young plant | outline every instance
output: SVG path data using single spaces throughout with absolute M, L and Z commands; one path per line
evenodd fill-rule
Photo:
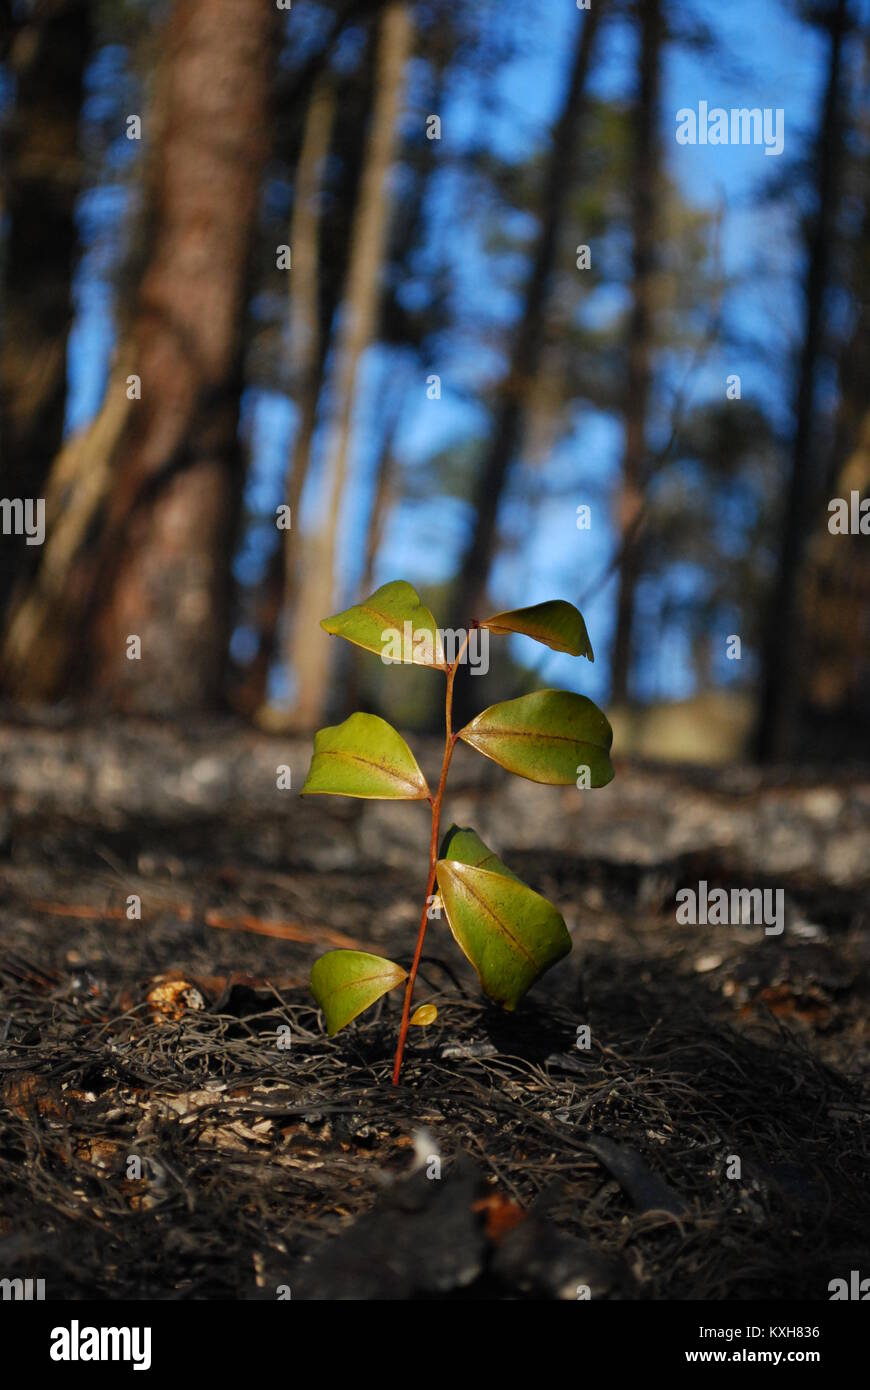
M 404 1000 L 392 1080 L 398 1086 L 415 982 L 430 914 L 442 907 L 454 939 L 475 969 L 485 994 L 511 1012 L 539 976 L 572 949 L 564 920 L 553 905 L 521 881 L 471 830 L 451 825 L 438 849 L 442 807 L 452 753 L 459 738 L 512 773 L 539 783 L 602 787 L 614 777 L 609 755 L 613 735 L 605 715 L 586 697 L 566 691 L 544 690 L 492 705 L 455 733 L 452 727 L 453 683 L 469 642 L 469 632 L 447 660 L 446 637 L 457 642 L 457 633 L 442 633 L 410 584 L 394 580 L 361 603 L 320 623 L 324 629 L 392 662 L 411 663 L 442 671 L 446 676 L 444 756 L 434 796 L 408 744 L 390 724 L 374 714 L 354 713 L 340 725 L 319 730 L 302 795 L 333 794 L 362 798 L 429 801 L 431 809 L 429 872 L 418 936 L 410 972 L 386 958 L 351 950 L 331 950 L 314 964 L 310 983 L 331 1037 L 390 990 L 405 982 Z M 524 633 L 552 649 L 595 660 L 581 612 L 565 601 L 557 600 L 500 613 L 472 626 L 497 634 Z

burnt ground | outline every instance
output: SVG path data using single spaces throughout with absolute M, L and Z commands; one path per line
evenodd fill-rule
M 688 770 L 621 764 L 612 787 L 593 793 L 524 784 L 460 748 L 446 818 L 473 825 L 519 874 L 561 907 L 575 947 L 510 1016 L 485 1004 L 445 925 L 432 923 L 416 1001 L 437 1004 L 437 1022 L 412 1031 L 400 1090 L 388 1085 L 401 996 L 394 994 L 330 1042 L 305 986 L 312 961 L 329 946 L 353 944 L 409 962 L 425 879 L 426 807 L 298 798 L 308 747 L 220 723 L 184 729 L 79 723 L 0 724 L 0 1277 L 45 1277 L 48 1298 L 152 1299 L 317 1297 L 575 1298 L 581 1285 L 595 1297 L 658 1299 L 828 1299 L 828 1282 L 870 1261 L 867 1114 L 870 773 L 853 768 L 832 774 Z M 786 930 L 678 925 L 673 894 L 704 879 L 713 886 L 784 888 Z M 292 767 L 294 791 L 276 790 L 277 765 Z M 127 919 L 128 896 L 141 898 L 142 920 Z M 578 1026 L 591 1026 L 591 1048 L 577 1048 Z M 422 743 L 427 773 L 438 751 Z

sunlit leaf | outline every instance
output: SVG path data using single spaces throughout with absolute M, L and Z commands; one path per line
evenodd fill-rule
M 552 904 L 517 879 L 491 869 L 478 868 L 452 860 L 438 860 L 437 869 L 439 889 L 452 934 L 478 974 L 484 993 L 511 1011 L 539 976 L 571 950 L 571 941 L 563 919 Z
M 457 861 L 468 866 L 487 869 L 518 881 L 518 877 L 510 870 L 480 838 L 473 829 L 460 827 L 453 824 L 443 837 L 439 853 L 439 859 Z
M 578 768 L 589 768 L 588 785 L 599 788 L 611 781 L 614 774 L 609 755 L 612 742 L 612 730 L 602 711 L 586 697 L 567 691 L 544 690 L 494 705 L 485 710 L 459 732 L 459 737 L 508 770 L 535 782 L 567 785 L 578 781 Z
M 320 730 L 315 736 L 313 758 L 301 795 L 335 794 L 370 799 L 424 799 L 430 795 L 426 780 L 406 742 L 392 726 L 377 715 L 355 713 L 341 724 Z
M 435 1022 L 438 1016 L 438 1011 L 436 1006 L 432 1004 L 423 1004 L 416 1009 L 409 1020 L 409 1025 L 424 1027 L 428 1026 Z
M 421 602 L 418 594 L 410 584 L 404 581 L 393 581 L 381 587 L 361 603 L 321 621 L 321 627 L 330 634 L 339 636 L 389 661 L 445 669 L 446 665 L 442 641 L 432 614 Z
M 576 656 L 584 656 L 594 662 L 594 654 L 583 617 L 577 608 L 563 600 L 553 600 L 526 607 L 496 614 L 482 622 L 480 626 L 498 634 L 517 633 L 526 635 L 557 651 L 566 652 Z
M 333 1036 L 383 995 L 406 979 L 407 972 L 390 960 L 367 953 L 350 950 L 333 950 L 316 960 L 311 972 L 310 987 L 324 1015 L 329 1036 Z

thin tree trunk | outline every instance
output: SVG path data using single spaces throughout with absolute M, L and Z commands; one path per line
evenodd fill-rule
M 639 55 L 637 95 L 634 108 L 632 176 L 632 304 L 628 335 L 628 361 L 624 412 L 625 436 L 617 514 L 620 555 L 616 621 L 611 664 L 611 700 L 618 704 L 628 699 L 633 649 L 633 630 L 637 587 L 641 570 L 640 522 L 647 466 L 647 419 L 652 376 L 653 310 L 659 158 L 658 117 L 663 35 L 662 0 L 642 0 L 639 6 Z
M 79 121 L 84 78 L 93 43 L 91 5 L 85 0 L 44 0 L 4 34 L 4 58 L 16 88 L 15 104 L 3 139 L 1 205 L 7 222 L 4 251 L 4 330 L 0 342 L 0 468 L 4 496 L 41 498 L 46 476 L 61 443 L 66 397 L 66 346 L 72 314 L 71 286 L 77 249 L 75 210 L 81 187 L 82 163 L 79 146 Z M 0 547 L 0 619 L 5 612 L 14 581 L 23 567 L 29 570 L 36 557 L 33 550 L 9 536 Z
M 863 172 L 865 205 L 864 217 L 856 239 L 854 272 L 850 289 L 858 310 L 852 331 L 841 348 L 839 370 L 840 396 L 830 455 L 813 512 L 815 528 L 807 549 L 805 582 L 801 583 L 801 619 L 804 631 L 812 634 L 812 660 L 805 663 L 806 699 L 814 714 L 823 713 L 835 719 L 844 749 L 867 721 L 864 715 L 870 699 L 870 556 L 864 536 L 832 534 L 828 527 L 831 517 L 827 504 L 833 497 L 849 501 L 854 490 L 862 499 L 870 495 L 870 412 L 867 405 L 867 382 L 870 376 L 870 166 L 865 156 Z
M 813 662 L 805 675 L 806 696 L 815 711 L 835 716 L 842 731 L 843 748 L 851 747 L 851 739 L 866 729 L 866 712 L 870 695 L 870 565 L 866 536 L 831 534 L 828 529 L 829 514 L 825 508 L 823 521 L 807 547 L 806 578 L 800 589 L 801 617 L 813 634 Z M 852 491 L 865 499 L 870 493 L 870 410 L 866 410 L 852 449 L 842 464 L 831 494 L 849 503 Z M 853 757 L 865 756 L 867 750 L 854 746 Z
M 374 582 L 374 572 L 391 506 L 395 499 L 394 479 L 396 470 L 396 459 L 394 449 L 395 438 L 399 420 L 400 407 L 395 407 L 382 441 L 375 476 L 375 483 L 370 515 L 366 533 L 360 591 L 363 595 L 371 592 Z
M 324 530 L 306 546 L 306 559 L 291 649 L 291 664 L 297 682 L 292 722 L 302 729 L 316 725 L 326 705 L 330 666 L 329 643 L 317 631 L 317 621 L 331 610 L 335 587 L 335 563 L 340 506 L 347 478 L 353 405 L 360 362 L 376 331 L 379 300 L 380 276 L 386 247 L 389 207 L 388 177 L 396 151 L 398 117 L 405 71 L 411 48 L 412 20 L 406 3 L 389 3 L 381 18 L 376 64 L 375 100 L 357 207 L 352 232 L 347 285 L 335 351 L 334 412 L 329 423 L 325 448 L 325 472 L 328 507 Z
M 134 366 L 133 355 L 121 356 L 111 376 L 104 405 L 89 427 L 68 440 L 55 461 L 45 487 L 46 516 L 50 526 L 34 579 L 26 584 L 11 606 L 0 650 L 0 684 L 7 695 L 24 702 L 51 699 L 59 691 L 68 668 L 73 645 L 80 632 L 88 595 L 87 570 L 80 563 L 92 527 L 111 485 L 112 464 L 133 404 L 127 397 L 125 383 Z
M 395 497 L 396 458 L 394 446 L 405 394 L 405 383 L 401 375 L 392 392 L 387 411 L 388 417 L 381 441 L 375 473 L 371 508 L 366 526 L 362 568 L 358 591 L 361 596 L 370 594 L 374 588 L 374 576 L 377 559 L 382 543 L 387 520 Z M 341 712 L 347 714 L 360 707 L 364 670 L 369 664 L 364 653 L 352 646 L 348 652 L 338 651 L 339 658 L 343 660 L 343 668 Z
M 268 680 L 281 635 L 285 651 L 289 644 L 288 624 L 293 612 L 298 577 L 300 540 L 299 521 L 301 498 L 310 467 L 312 445 L 326 357 L 321 318 L 320 228 L 324 169 L 334 122 L 336 96 L 331 79 L 321 78 L 313 85 L 293 184 L 293 209 L 289 231 L 292 264 L 289 276 L 289 345 L 290 391 L 298 412 L 281 502 L 290 508 L 291 527 L 279 535 L 279 544 L 271 555 L 259 598 L 256 622 L 259 640 L 257 654 L 235 694 L 234 703 L 245 715 L 257 716 L 267 698 Z
M 498 509 L 512 463 L 520 445 L 526 411 L 543 344 L 550 281 L 554 269 L 570 184 L 566 172 L 571 166 L 583 111 L 584 94 L 590 69 L 595 36 L 606 0 L 597 0 L 581 25 L 564 105 L 553 133 L 542 195 L 542 219 L 524 295 L 523 310 L 513 336 L 507 372 L 503 382 L 488 449 L 476 482 L 473 497 L 473 527 L 460 564 L 453 605 L 455 621 L 462 624 L 484 616 L 485 591 L 496 547 Z
M 834 236 L 842 154 L 841 125 L 842 50 L 848 22 L 847 0 L 837 0 L 829 14 L 830 44 L 827 80 L 823 97 L 817 145 L 817 208 L 810 239 L 803 341 L 798 372 L 791 468 L 781 526 L 781 542 L 762 655 L 763 671 L 758 750 L 764 762 L 787 758 L 796 746 L 803 686 L 800 677 L 802 642 L 800 584 L 818 477 L 814 478 L 816 380 L 823 336 L 825 298 Z
M 310 469 L 314 433 L 326 359 L 320 319 L 319 208 L 318 201 L 323 163 L 326 158 L 335 109 L 335 95 L 331 88 L 322 87 L 314 93 L 299 163 L 299 180 L 291 231 L 294 260 L 291 314 L 291 371 L 299 386 L 299 417 L 285 487 L 286 500 L 290 508 L 294 527 L 284 535 L 282 613 L 287 630 L 283 647 L 285 658 L 290 659 L 289 625 L 293 618 L 299 583 L 301 537 L 299 527 L 302 494 Z

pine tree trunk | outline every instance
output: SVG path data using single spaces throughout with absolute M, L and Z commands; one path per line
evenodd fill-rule
M 365 529 L 362 565 L 358 592 L 361 597 L 372 593 L 375 587 L 375 569 L 390 512 L 396 498 L 395 476 L 396 472 L 395 439 L 405 397 L 405 383 L 401 375 L 393 384 L 389 404 L 384 407 L 388 417 L 380 445 L 377 462 L 374 471 L 374 484 L 371 507 Z M 344 659 L 341 684 L 342 698 L 337 712 L 346 716 L 360 707 L 366 669 L 370 669 L 367 653 L 352 646 L 347 652 L 339 651 L 339 657 Z
M 866 712 L 870 701 L 870 562 L 865 535 L 832 534 L 828 529 L 829 514 L 825 508 L 822 521 L 807 548 L 806 578 L 800 589 L 801 619 L 813 636 L 813 661 L 805 675 L 805 694 L 815 713 L 835 719 L 842 733 L 843 752 L 848 749 L 854 759 L 868 756 Z M 862 498 L 870 497 L 870 409 L 866 411 L 852 448 L 835 481 L 831 496 L 845 499 L 847 505 L 854 491 Z
M 256 656 L 234 694 L 233 704 L 247 716 L 265 715 L 269 676 L 280 644 L 286 648 L 298 581 L 300 504 L 311 461 L 312 446 L 326 357 L 321 318 L 322 268 L 320 262 L 321 209 L 324 168 L 334 122 L 336 95 L 330 79 L 321 79 L 313 84 L 293 184 L 293 208 L 289 234 L 292 261 L 289 276 L 289 346 L 290 394 L 298 411 L 281 502 L 289 508 L 291 527 L 279 533 L 279 544 L 271 555 L 257 605 L 256 621 L 258 644 Z
M 827 21 L 830 29 L 829 61 L 816 150 L 817 206 L 810 239 L 803 341 L 798 372 L 790 474 L 783 512 L 777 571 L 772 591 L 762 655 L 763 670 L 760 721 L 757 735 L 759 756 L 766 762 L 789 757 L 797 745 L 803 687 L 801 676 L 802 635 L 800 589 L 806 549 L 820 478 L 815 446 L 815 389 L 824 328 L 824 304 L 834 235 L 842 156 L 842 125 L 841 102 L 843 41 L 848 22 L 847 0 L 836 0 Z
M 115 704 L 137 710 L 173 712 L 209 707 L 220 699 L 228 638 L 231 563 L 243 481 L 243 464 L 237 437 L 243 330 L 250 254 L 256 225 L 261 172 L 267 147 L 269 80 L 277 43 L 275 12 L 259 0 L 176 0 L 166 34 L 158 151 L 150 197 L 155 221 L 149 260 L 139 292 L 132 333 L 143 398 L 133 404 L 116 463 L 103 540 L 99 607 L 94 618 L 94 688 Z M 128 660 L 127 638 L 141 637 L 142 660 Z
M 43 497 L 43 484 L 61 443 L 66 397 L 66 344 L 72 315 L 71 286 L 77 248 L 75 209 L 81 186 L 82 164 L 79 146 L 79 122 L 84 76 L 92 49 L 91 6 L 84 0 L 47 0 L 4 29 L 5 63 L 15 82 L 15 103 L 3 138 L 1 205 L 7 222 L 4 251 L 4 319 L 0 347 L 0 473 L 4 497 Z M 0 547 L 0 618 L 4 615 L 15 579 L 36 562 L 35 550 L 8 536 Z
M 653 314 L 659 150 L 657 129 L 663 31 L 662 0 L 643 0 L 639 7 L 639 54 L 637 94 L 634 109 L 632 176 L 632 302 L 628 338 L 628 357 L 624 417 L 625 437 L 616 520 L 620 551 L 616 621 L 611 663 L 611 701 L 623 704 L 629 696 L 636 594 L 641 571 L 640 527 L 647 465 L 647 419 L 652 376 Z
M 293 520 L 293 528 L 284 535 L 281 610 L 285 626 L 284 659 L 291 661 L 290 623 L 295 619 L 296 599 L 300 586 L 300 516 L 302 495 L 310 470 L 314 435 L 326 361 L 326 346 L 321 329 L 319 297 L 320 286 L 318 194 L 334 116 L 335 96 L 331 89 L 323 87 L 314 92 L 299 163 L 299 173 L 291 232 L 294 258 L 291 316 L 291 368 L 298 390 L 299 417 L 284 490 Z
M 348 473 L 352 415 L 359 364 L 376 331 L 381 273 L 386 247 L 390 203 L 388 180 L 396 149 L 398 116 L 406 66 L 411 50 L 412 20 L 406 3 L 390 3 L 381 17 L 376 66 L 375 100 L 353 229 L 347 283 L 335 350 L 335 368 L 332 392 L 334 412 L 328 426 L 325 446 L 327 515 L 323 531 L 305 543 L 305 560 L 291 647 L 291 664 L 297 685 L 292 720 L 299 728 L 313 728 L 319 721 L 327 703 L 330 668 L 330 641 L 317 629 L 318 620 L 333 610 L 339 513 Z
M 868 756 L 866 711 L 870 702 L 870 557 L 865 536 L 831 533 L 828 501 L 840 497 L 850 504 L 852 491 L 862 498 L 870 497 L 870 412 L 867 405 L 867 383 L 870 378 L 870 163 L 863 164 L 865 208 L 855 247 L 856 262 L 850 287 L 857 310 L 855 322 L 841 349 L 838 375 L 840 394 L 831 451 L 814 514 L 814 531 L 807 549 L 805 582 L 801 583 L 801 622 L 804 631 L 812 634 L 812 659 L 804 664 L 806 700 L 815 720 L 824 715 L 836 728 L 843 750 L 848 747 L 853 757 Z

